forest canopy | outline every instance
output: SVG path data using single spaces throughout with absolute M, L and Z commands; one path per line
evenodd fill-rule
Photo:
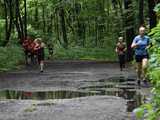
M 53 44 L 56 53 L 55 54 L 56 57 L 61 57 L 59 56 L 66 57 L 62 56 L 78 49 L 84 49 L 81 51 L 85 52 L 90 48 L 95 49 L 92 51 L 97 51 L 102 50 L 101 53 L 109 51 L 111 52 L 112 56 L 104 56 L 107 57 L 111 57 L 115 60 L 115 55 L 114 50 L 117 39 L 119 36 L 123 36 L 127 42 L 127 46 L 128 50 L 127 52 L 129 61 L 132 57 L 132 52 L 130 48 L 130 45 L 134 37 L 137 32 L 138 27 L 142 25 L 146 26 L 148 29 L 154 27 L 156 24 L 156 17 L 155 13 L 153 9 L 158 2 L 158 0 L 153 2 L 152 0 L 134 0 L 136 1 L 128 0 L 0 0 L 0 7 L 1 10 L 0 15 L 0 31 L 1 29 L 0 38 L 0 46 L 6 46 L 9 44 L 19 44 L 25 38 L 29 36 L 34 38 L 39 37 L 43 38 L 44 42 L 47 44 Z M 71 59 L 76 59 L 75 55 L 71 55 Z M 60 54 L 56 54 L 60 51 Z M 75 54 L 79 54 L 76 51 Z M 67 49 L 69 51 L 66 53 Z

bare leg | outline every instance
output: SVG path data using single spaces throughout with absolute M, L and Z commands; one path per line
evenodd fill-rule
M 142 71 L 142 64 L 143 63 L 139 62 L 137 64 L 137 76 L 139 80 L 141 79 Z
M 147 69 L 148 63 L 148 59 L 146 58 L 142 60 L 142 70 L 143 80 L 147 79 L 146 78 Z

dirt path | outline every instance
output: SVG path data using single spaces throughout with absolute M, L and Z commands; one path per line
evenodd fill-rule
M 34 69 L 29 67 L 22 70 L 13 72 L 5 73 L 0 73 L 0 89 L 2 90 L 11 89 L 9 90 L 30 91 L 81 91 L 85 88 L 92 88 L 95 86 L 99 86 L 100 89 L 105 89 L 109 82 L 109 78 L 113 78 L 118 79 L 116 78 L 135 79 L 135 72 L 130 68 L 126 68 L 125 71 L 121 72 L 120 71 L 117 63 L 93 62 L 71 61 L 55 61 L 53 62 L 48 62 L 44 73 L 40 73 L 36 68 Z M 127 101 L 122 98 L 110 96 L 104 95 L 106 96 L 94 96 L 90 97 L 88 96 L 80 98 L 52 100 L 4 100 L 4 99 L 0 101 L 0 120 L 54 120 L 71 120 L 128 120 L 127 115 L 129 114 L 126 112 L 127 106 L 126 107 Z
M 122 76 L 126 77 L 130 77 L 134 78 L 136 76 L 135 75 L 134 71 L 128 68 L 125 71 L 121 72 L 119 70 L 118 64 L 114 63 L 106 63 L 102 62 L 102 63 L 91 62 L 87 62 L 59 61 L 56 61 L 52 62 L 48 62 L 44 73 L 39 73 L 39 69 L 33 69 L 29 67 L 19 71 L 7 73 L 0 73 L 0 89 L 7 89 L 28 90 L 43 90 L 43 91 L 62 89 L 66 90 L 67 89 L 72 90 L 76 90 L 84 84 L 89 81 L 106 80 L 111 77 L 118 77 Z

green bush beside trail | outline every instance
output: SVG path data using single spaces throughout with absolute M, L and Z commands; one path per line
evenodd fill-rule
M 15 46 L 10 46 L 8 47 L 0 47 L 0 71 L 6 71 L 14 69 L 19 67 L 18 64 L 21 64 L 19 63 L 24 62 L 24 56 L 22 48 Z

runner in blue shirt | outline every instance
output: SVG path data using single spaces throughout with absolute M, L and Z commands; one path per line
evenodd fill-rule
M 145 35 L 145 27 L 140 27 L 139 30 L 139 35 L 135 37 L 131 46 L 131 47 L 135 49 L 135 59 L 137 63 L 137 77 L 138 75 L 137 82 L 139 86 L 141 83 L 141 78 L 145 84 L 147 82 L 146 79 L 146 75 L 147 65 L 149 57 L 148 51 L 147 50 L 149 47 L 150 38 L 149 37 Z

